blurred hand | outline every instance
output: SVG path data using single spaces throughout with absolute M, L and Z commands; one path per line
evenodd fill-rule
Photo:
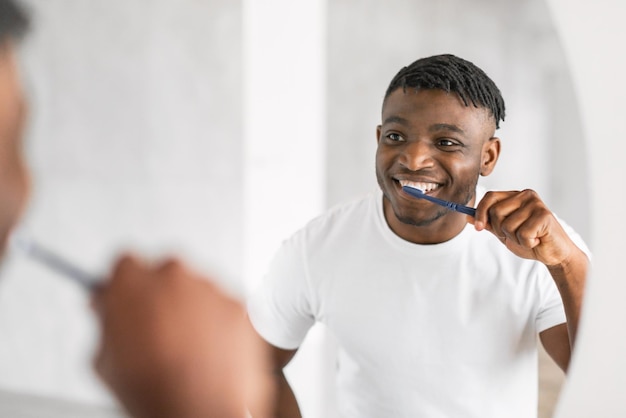
M 174 259 L 153 267 L 131 256 L 125 256 L 117 264 L 107 285 L 94 296 L 93 303 L 102 325 L 102 340 L 95 362 L 97 371 L 127 409 L 135 418 L 240 417 L 246 416 L 246 405 L 263 412 L 263 402 L 268 399 L 270 387 L 263 382 L 266 357 L 257 335 L 252 331 L 242 305 L 224 294 L 213 284 L 197 275 Z

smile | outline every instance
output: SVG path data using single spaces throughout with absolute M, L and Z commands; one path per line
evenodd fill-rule
M 437 190 L 440 186 L 439 184 L 430 182 L 417 182 L 406 180 L 398 180 L 398 181 L 402 187 L 407 186 L 419 189 L 423 191 L 424 193 L 428 193 Z

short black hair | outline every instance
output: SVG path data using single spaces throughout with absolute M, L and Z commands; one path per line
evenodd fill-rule
M 385 94 L 385 99 L 398 88 L 402 88 L 405 92 L 407 88 L 420 89 L 440 89 L 449 92 L 456 92 L 466 106 L 471 102 L 476 107 L 483 107 L 490 111 L 495 120 L 497 130 L 500 120 L 504 121 L 505 113 L 505 104 L 500 91 L 494 82 L 487 76 L 485 72 L 470 62 L 450 54 L 442 54 L 419 59 L 408 66 L 402 68 L 392 80 Z
M 22 7 L 12 0 L 0 0 L 0 44 L 3 44 L 9 40 L 19 39 L 24 35 L 28 28 L 29 24 L 28 16 Z

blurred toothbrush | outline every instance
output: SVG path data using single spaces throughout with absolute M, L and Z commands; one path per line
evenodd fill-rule
M 103 283 L 102 279 L 94 275 L 85 272 L 68 261 L 39 244 L 29 237 L 22 233 L 13 232 L 10 239 L 11 247 L 16 248 L 26 255 L 65 277 L 71 279 L 90 292 L 96 290 Z
M 424 199 L 454 211 L 458 212 L 475 217 L 476 209 L 444 200 L 425 194 L 421 189 L 409 186 L 403 186 L 402 189 L 405 192 L 414 197 Z

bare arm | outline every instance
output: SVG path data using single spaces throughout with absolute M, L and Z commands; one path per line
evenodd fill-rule
M 276 382 L 277 393 L 274 413 L 276 418 L 301 418 L 301 413 L 296 398 L 284 374 L 283 369 L 291 360 L 295 355 L 298 350 L 285 350 L 274 347 L 271 348 L 271 357 L 273 361 L 274 368 L 273 372 Z
M 563 301 L 567 323 L 544 331 L 540 334 L 540 338 L 546 351 L 560 367 L 563 371 L 567 371 L 571 354 L 575 343 L 584 293 L 585 282 L 588 266 L 588 260 L 586 255 L 578 249 L 571 260 L 561 265 L 547 266 L 557 286 Z M 562 341 L 570 342 L 567 346 Z
M 526 190 L 519 192 L 488 192 L 477 206 L 476 220 L 471 220 L 478 231 L 484 229 L 491 232 L 512 252 L 520 257 L 539 261 L 546 265 L 560 293 L 565 311 L 567 324 L 551 328 L 541 333 L 540 338 L 548 353 L 565 372 L 569 363 L 570 355 L 575 343 L 589 262 L 586 255 L 574 244 L 553 214 L 533 190 Z
M 575 343 L 580 316 L 588 267 L 588 260 L 586 255 L 579 249 L 575 247 L 573 256 L 568 260 L 558 265 L 547 266 L 557 286 L 563 300 L 567 321 L 567 326 L 570 345 L 573 349 Z
M 301 413 L 295 395 L 284 374 L 283 370 L 296 354 L 298 350 L 286 350 L 278 348 L 266 342 L 264 342 L 269 353 L 270 360 L 265 374 L 270 377 L 274 383 L 274 395 L 271 404 L 267 409 L 271 412 L 266 416 L 269 418 L 301 418 Z M 265 415 L 260 414 L 253 410 L 251 410 L 253 418 L 265 418 Z M 253 328 L 251 324 L 249 328 Z

